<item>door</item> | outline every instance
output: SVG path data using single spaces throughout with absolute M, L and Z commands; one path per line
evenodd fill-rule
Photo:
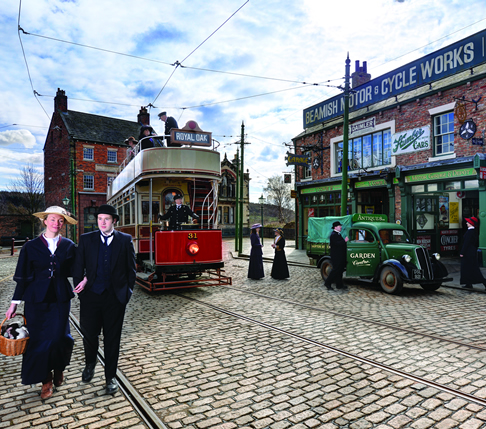
M 363 277 L 372 277 L 378 264 L 380 263 L 380 246 L 379 241 L 370 230 L 363 228 L 351 228 L 349 235 L 349 240 L 347 244 L 347 257 L 346 276 Z
M 421 245 L 431 252 L 438 252 L 438 232 L 439 210 L 439 196 L 414 196 L 413 228 L 414 236 L 417 244 Z

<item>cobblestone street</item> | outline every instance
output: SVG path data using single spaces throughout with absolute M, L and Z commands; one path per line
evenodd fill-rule
M 203 429 L 208 428 L 354 428 L 486 428 L 486 346 L 483 334 L 486 294 L 444 287 L 435 292 L 427 292 L 417 286 L 407 287 L 401 296 L 388 295 L 371 285 L 348 282 L 349 290 L 327 291 L 316 268 L 290 265 L 291 279 L 279 281 L 269 278 L 271 262 L 265 263 L 266 279 L 254 281 L 247 278 L 248 261 L 231 258 L 231 242 L 226 242 L 226 273 L 234 278 L 232 287 L 207 287 L 149 294 L 137 286 L 126 313 L 119 370 L 163 423 L 158 427 Z M 78 428 L 125 427 L 136 428 L 147 427 L 122 392 L 113 397 L 105 396 L 103 371 L 100 364 L 92 383 L 82 384 L 83 355 L 82 340 L 73 328 L 75 342 L 74 356 L 67 372 L 67 383 L 57 390 L 52 399 L 42 402 L 39 397 L 40 385 L 33 387 L 20 385 L 20 357 L 1 357 L 0 428 L 57 427 Z M 16 284 L 11 280 L 17 257 L 0 258 L 0 302 L 5 312 Z M 72 315 L 78 319 L 79 307 L 77 298 L 72 303 Z

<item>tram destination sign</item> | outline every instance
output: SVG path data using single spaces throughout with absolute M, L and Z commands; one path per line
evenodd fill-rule
M 430 83 L 472 68 L 486 61 L 486 29 L 407 64 L 355 88 L 349 98 L 349 111 L 351 112 Z M 344 111 L 344 94 L 340 94 L 305 109 L 303 113 L 303 124 L 304 130 L 308 128 L 342 115 Z
M 179 130 L 171 130 L 171 143 L 175 143 L 194 146 L 205 146 L 209 147 L 212 143 L 212 133 L 210 132 L 197 131 Z

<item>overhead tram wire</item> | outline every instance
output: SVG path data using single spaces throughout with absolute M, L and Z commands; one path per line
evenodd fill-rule
M 177 61 L 173 64 L 176 66 L 175 68 L 162 88 L 157 95 L 152 103 L 154 105 L 156 101 L 168 83 L 177 68 L 195 52 L 221 28 L 239 11 L 250 1 L 248 0 L 229 17 L 214 31 L 190 53 L 181 61 Z
M 51 120 L 50 116 L 48 114 L 42 105 L 40 101 L 36 95 L 39 94 L 35 91 L 30 73 L 30 72 L 23 45 L 20 33 L 21 30 L 20 23 L 21 10 L 22 0 L 20 0 L 19 4 L 18 23 L 18 35 L 26 67 L 30 83 L 34 96 L 49 120 Z

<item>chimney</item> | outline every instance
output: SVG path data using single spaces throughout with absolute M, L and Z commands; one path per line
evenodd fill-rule
M 367 63 L 365 60 L 362 67 L 359 66 L 359 60 L 355 62 L 355 72 L 353 72 L 351 76 L 352 82 L 352 88 L 354 88 L 370 81 L 371 79 L 371 75 L 367 73 Z
M 54 112 L 58 112 L 59 111 L 63 112 L 67 112 L 67 96 L 65 95 L 65 91 L 58 88 L 56 95 L 54 99 Z
M 150 125 L 150 115 L 147 111 L 147 108 L 142 106 L 138 115 L 137 116 L 137 120 L 139 124 L 144 125 Z

